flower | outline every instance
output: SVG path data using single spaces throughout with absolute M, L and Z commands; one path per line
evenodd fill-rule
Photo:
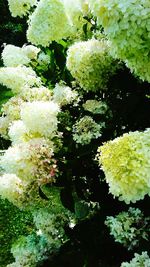
M 31 45 L 24 45 L 22 48 L 22 50 L 26 55 L 29 59 L 37 59 L 38 54 L 40 51 L 40 49 L 35 46 Z
M 106 113 L 108 109 L 108 108 L 107 104 L 103 101 L 98 101 L 94 99 L 93 100 L 91 99 L 89 100 L 88 100 L 83 104 L 83 108 L 88 111 L 94 114 L 101 114 L 101 115 Z
M 10 174 L 9 173 L 5 174 L 4 173 L 1 177 L 0 175 L 0 194 L 2 198 L 3 199 L 7 199 L 15 205 L 17 204 L 17 206 L 19 202 L 22 201 L 23 196 L 22 196 L 27 185 L 25 182 L 24 182 L 14 174 Z
M 53 150 L 54 148 L 53 143 L 42 138 L 34 138 L 27 142 L 13 145 L 13 146 L 8 148 L 0 159 L 0 165 L 3 170 L 7 173 L 16 174 L 21 180 L 29 183 L 34 182 L 39 185 L 47 183 L 51 183 L 55 181 L 55 176 L 57 172 L 57 168 L 56 161 L 53 157 Z
M 37 7 L 30 17 L 28 30 L 27 31 L 27 37 L 30 42 L 37 45 L 47 46 L 53 41 L 59 42 L 61 39 L 69 36 L 70 31 L 70 27 L 68 19 L 66 15 L 63 3 L 61 0 L 42 0 L 38 3 Z
M 128 211 L 129 212 L 121 212 L 117 215 L 115 217 L 111 216 L 107 216 L 105 223 L 109 228 L 110 230 L 110 234 L 114 237 L 115 241 L 120 243 L 127 247 L 129 249 L 127 250 L 132 249 L 136 246 L 139 245 L 139 240 L 144 239 L 148 240 L 148 227 L 150 220 L 150 216 L 149 218 L 145 218 L 143 213 L 142 213 L 140 209 L 136 208 L 132 208 L 130 207 Z
M 0 133 L 1 137 L 3 137 L 5 139 L 9 139 L 8 136 L 8 129 L 11 122 L 9 118 L 7 117 L 2 116 L 1 118 L 0 116 Z
M 10 138 L 10 139 L 13 143 L 14 144 L 20 143 L 29 139 L 29 133 L 23 122 L 20 120 L 16 120 L 18 121 L 13 121 L 10 126 L 9 129 L 8 134 Z
M 78 42 L 74 44 L 68 49 L 66 66 L 71 73 L 73 77 L 77 80 L 79 84 L 84 90 L 89 91 L 97 91 L 101 89 L 105 89 L 110 76 L 114 74 L 116 69 L 116 65 L 115 65 L 113 60 L 109 53 L 109 45 L 108 41 L 104 40 L 99 40 L 93 39 L 91 40 Z
M 59 111 L 59 106 L 55 103 L 52 101 L 35 101 L 31 102 L 25 103 L 21 106 L 21 118 L 28 130 L 32 133 L 39 134 L 39 135 L 51 138 L 56 134 L 57 130 L 57 123 L 58 125 L 57 115 Z
M 77 100 L 78 95 L 76 91 L 72 90 L 70 87 L 63 85 L 56 84 L 54 89 L 53 92 L 53 101 L 60 105 L 61 106 L 66 105 L 72 103 L 76 98 Z
M 39 54 L 40 49 L 32 45 L 23 46 L 22 48 L 13 45 L 7 44 L 9 45 L 5 45 L 5 46 L 2 53 L 2 57 L 4 65 L 4 66 L 9 67 L 16 67 L 20 65 L 28 65 L 32 59 L 36 59 L 37 57 L 38 52 Z
M 22 50 L 21 48 L 13 45 L 6 45 L 4 48 L 3 52 L 2 53 L 2 57 L 4 65 L 4 66 L 9 67 L 15 67 L 21 65 L 28 65 L 30 61 L 30 60 L 27 56 Z
M 9 267 L 21 267 L 19 266 L 25 267 L 29 266 L 36 267 L 38 263 L 43 261 L 43 260 L 47 259 L 47 255 L 50 249 L 47 243 L 47 240 L 42 236 L 38 236 L 34 234 L 30 234 L 32 235 L 25 236 L 21 236 L 13 245 L 11 249 L 11 253 L 12 253 L 16 261 L 6 266 Z
M 78 121 L 77 121 L 73 127 L 73 140 L 77 143 L 79 143 L 83 145 L 85 144 L 89 144 L 90 143 L 92 139 L 96 139 L 101 136 L 101 131 L 104 126 L 104 124 L 98 124 L 89 116 L 85 116 Z
M 106 177 L 106 181 L 109 186 L 109 192 L 116 196 L 121 200 L 125 201 L 127 204 L 131 202 L 135 202 L 138 200 L 143 199 L 146 194 L 150 194 L 150 144 L 149 140 L 150 136 L 150 129 L 145 130 L 147 131 L 141 132 L 136 131 L 124 134 L 124 135 L 113 140 L 105 143 L 98 149 L 98 155 L 99 163 L 104 172 Z
M 50 62 L 50 57 L 47 53 L 46 55 L 43 51 L 38 55 L 37 63 L 38 61 L 39 65 L 46 65 L 47 66 Z
M 103 26 L 106 34 L 111 43 L 111 52 L 114 57 L 123 60 L 130 69 L 143 80 L 150 82 L 150 70 L 149 53 L 150 51 L 149 46 L 150 28 L 149 5 L 149 0 L 143 0 L 142 2 L 139 0 L 132 0 L 128 1 L 124 0 L 88 0 L 89 5 L 94 15 L 97 16 L 99 24 Z
M 40 86 L 41 84 L 40 78 L 38 78 L 35 72 L 31 68 L 23 66 L 18 66 L 16 67 L 4 67 L 0 68 L 0 84 L 1 84 L 9 88 L 14 92 L 12 93 L 20 93 L 21 89 L 26 85 L 30 86 L 34 86 L 35 85 Z
M 77 31 L 82 30 L 84 24 L 88 23 L 87 22 L 83 17 L 83 12 L 85 12 L 85 7 L 83 3 L 82 2 L 84 1 L 76 0 L 77 1 L 71 0 L 63 0 L 64 5 L 66 14 L 68 18 L 69 22 L 72 27 L 72 30 L 75 34 L 76 32 Z
M 31 7 L 35 6 L 37 4 L 37 0 L 8 0 L 9 9 L 13 17 L 20 16 L 18 17 L 22 17 L 28 13 Z
M 141 255 L 136 253 L 134 254 L 134 258 L 129 262 L 131 263 L 125 262 L 124 261 L 121 265 L 121 267 L 133 267 L 142 266 L 140 267 L 145 266 L 145 267 L 148 266 L 146 267 L 150 266 L 150 259 L 146 251 L 144 253 L 143 251 Z
M 47 101 L 51 100 L 52 97 L 51 92 L 49 89 L 43 86 L 37 87 L 32 87 L 32 88 L 27 85 L 23 88 L 22 89 L 19 95 L 22 99 L 23 100 L 28 102 L 39 101 Z
M 22 98 L 17 96 L 10 98 L 6 103 L 2 105 L 2 109 L 1 110 L 3 115 L 6 116 L 7 116 L 7 119 L 8 117 L 10 121 L 16 120 L 20 119 L 20 112 L 21 106 L 24 102 Z

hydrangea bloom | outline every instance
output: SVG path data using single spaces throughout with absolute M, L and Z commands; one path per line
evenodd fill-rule
M 46 54 L 42 51 L 43 52 L 39 53 L 37 61 L 39 64 L 40 65 L 48 65 L 50 62 L 50 56 L 47 54 Z
M 83 108 L 88 111 L 94 114 L 105 114 L 108 109 L 108 108 L 107 104 L 103 101 L 99 101 L 90 99 L 91 100 L 87 100 L 83 105 Z
M 115 241 L 120 243 L 127 247 L 128 249 L 132 249 L 139 244 L 140 239 L 144 239 L 148 240 L 148 225 L 150 221 L 150 217 L 148 218 L 144 218 L 144 214 L 138 209 L 133 208 L 129 208 L 128 212 L 121 212 L 116 216 L 115 217 L 111 216 L 107 216 L 105 223 L 109 228 L 110 230 L 110 234 L 114 237 Z M 142 226 L 141 224 L 142 221 Z
M 75 0 L 63 0 L 64 5 L 66 14 L 69 20 L 71 27 L 72 25 L 72 30 L 76 32 L 78 30 L 82 30 L 83 25 L 87 22 L 83 17 L 83 5 L 82 1 L 78 0 L 74 1 Z
M 57 115 L 59 111 L 59 108 L 57 104 L 52 101 L 35 101 L 31 103 L 30 102 L 26 103 L 23 104 L 21 108 L 21 118 L 23 121 L 28 130 L 30 130 L 33 134 L 36 133 L 42 135 L 40 136 L 51 137 L 51 138 L 56 134 L 57 128 L 57 123 L 58 123 L 57 119 Z
M 13 45 L 6 45 L 2 53 L 2 57 L 4 65 L 7 67 L 15 67 L 19 65 L 27 65 L 30 61 L 30 60 L 27 56 L 22 50 L 21 48 Z
M 23 66 L 19 66 L 17 67 L 4 67 L 0 68 L 0 83 L 9 88 L 15 93 L 19 93 L 24 86 L 26 85 L 30 86 L 34 86 L 35 85 L 40 86 L 41 83 L 40 78 L 38 78 L 36 74 L 31 68 Z
M 73 100 L 77 99 L 78 95 L 77 92 L 73 91 L 70 87 L 63 85 L 56 84 L 56 85 L 53 91 L 54 95 L 53 93 L 53 98 L 54 102 L 55 102 L 61 106 L 72 103 L 73 101 Z
M 53 213 L 49 211 L 44 209 L 40 209 L 38 212 L 34 212 L 34 221 L 37 229 L 39 229 L 42 236 L 43 235 L 45 237 L 50 245 L 56 248 L 59 248 L 67 239 L 66 234 L 65 236 L 64 226 L 69 220 L 68 215 L 67 217 L 64 210 L 62 210 L 62 213 L 57 212 Z
M 150 136 L 150 129 L 148 129 L 144 132 L 131 132 L 106 143 L 98 149 L 99 155 L 99 162 L 104 172 L 106 177 L 106 181 L 109 185 L 109 191 L 115 196 L 119 197 L 119 200 L 124 200 L 126 203 L 135 202 L 138 200 L 143 199 L 146 194 L 150 194 L 150 144 L 149 140 Z
M 96 123 L 90 116 L 85 116 L 78 121 L 77 121 L 73 128 L 73 138 L 76 143 L 79 143 L 83 145 L 85 144 L 89 144 L 93 138 L 94 139 L 95 139 L 101 136 L 101 131 L 103 126 L 104 126 L 103 122 L 101 125 Z
M 26 186 L 26 183 L 24 182 L 14 174 L 5 174 L 1 176 L 0 177 L 0 194 L 3 199 L 7 199 L 15 205 L 18 204 L 19 201 L 21 201 L 24 190 Z
M 136 253 L 135 252 L 134 257 L 130 262 L 131 263 L 125 262 L 124 261 L 121 265 L 121 267 L 146 267 L 150 266 L 150 259 L 146 251 L 144 253 L 143 251 L 141 255 Z
M 51 100 L 52 96 L 51 95 L 51 91 L 47 88 L 43 86 L 39 87 L 34 87 L 30 88 L 29 86 L 25 86 L 21 91 L 20 94 L 19 94 L 22 99 L 23 100 L 28 102 L 39 101 L 47 101 Z
M 55 176 L 57 169 L 56 162 L 54 158 L 53 157 L 53 143 L 49 142 L 44 139 L 36 138 L 37 139 L 33 139 L 28 142 L 14 145 L 13 147 L 9 147 L 1 158 L 0 164 L 2 169 L 7 173 L 10 173 L 15 174 L 19 177 L 24 181 L 30 182 L 34 181 L 38 184 L 50 183 L 55 181 Z
M 149 51 L 150 25 L 149 8 L 149 0 L 143 0 L 142 2 L 139 0 L 132 0 L 128 1 L 124 0 L 88 0 L 90 6 L 93 13 L 97 16 L 99 23 L 103 25 L 105 32 L 110 40 L 112 44 L 112 55 L 125 61 L 128 67 L 132 70 L 144 80 L 150 81 L 150 74 Z
M 8 117 L 10 121 L 16 120 L 20 119 L 20 110 L 21 106 L 24 102 L 23 99 L 17 96 L 10 98 L 6 103 L 2 105 L 2 109 L 1 110 L 3 115 Z
M 13 143 L 14 144 L 20 143 L 25 141 L 29 139 L 30 137 L 29 133 L 23 122 L 20 120 L 16 120 L 18 121 L 13 121 L 9 128 L 8 134 L 10 138 L 10 139 Z
M 42 236 L 37 236 L 33 234 L 32 235 L 24 236 L 20 237 L 15 244 L 13 244 L 11 251 L 15 259 L 15 262 L 8 265 L 6 266 L 9 267 L 31 267 L 36 267 L 38 263 L 44 260 L 45 259 L 47 259 L 48 250 L 49 252 L 50 248 L 48 246 L 46 239 Z
M 78 0 L 80 3 L 82 10 L 83 15 L 87 15 L 89 12 L 89 7 L 88 0 Z
M 66 64 L 73 77 L 76 79 L 82 88 L 88 91 L 96 91 L 100 89 L 104 89 L 105 88 L 109 78 L 115 72 L 116 68 L 115 64 L 112 64 L 113 60 L 109 53 L 109 45 L 107 41 L 103 40 L 99 41 L 99 40 L 92 39 L 92 40 L 82 42 L 78 42 L 74 44 L 69 48 L 67 56 L 67 60 Z
M 27 33 L 27 37 L 30 42 L 37 45 L 47 46 L 53 41 L 59 41 L 63 38 L 68 37 L 70 30 L 68 19 L 66 15 L 63 3 L 61 0 L 42 0 L 38 3 L 37 7 L 30 17 L 29 27 Z
M 37 2 L 37 0 L 8 0 L 9 8 L 12 15 L 14 17 L 18 16 L 21 17 L 27 14 L 31 7 L 35 6 Z
M 5 139 L 9 139 L 8 136 L 8 129 L 11 122 L 9 118 L 7 117 L 2 117 L 4 116 L 0 117 L 0 133 L 1 137 L 3 137 Z
M 9 44 L 5 46 L 2 53 L 3 64 L 7 67 L 15 67 L 21 65 L 28 65 L 32 59 L 36 59 L 37 57 L 38 52 L 39 54 L 40 49 L 32 45 L 23 46 L 22 48 L 12 45 Z
M 37 59 L 37 56 L 40 51 L 40 49 L 35 46 L 31 45 L 24 45 L 22 48 L 22 50 L 26 55 L 29 59 Z

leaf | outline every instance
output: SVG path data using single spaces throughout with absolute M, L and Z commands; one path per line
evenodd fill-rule
M 49 199 L 45 194 L 39 186 L 39 194 L 42 199 L 49 200 Z
M 88 216 L 90 211 L 89 208 L 88 203 L 84 201 L 77 201 L 75 204 L 75 214 L 78 220 L 79 219 L 84 219 Z

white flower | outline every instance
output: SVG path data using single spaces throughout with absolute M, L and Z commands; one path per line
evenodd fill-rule
M 40 78 L 38 78 L 36 74 L 31 68 L 23 66 L 20 66 L 16 67 L 4 67 L 0 68 L 0 84 L 2 84 L 10 89 L 15 93 L 20 93 L 21 89 L 26 85 L 30 86 L 34 86 L 35 85 L 40 86 L 41 83 Z
M 91 9 L 95 16 L 97 16 L 99 24 L 103 26 L 106 34 L 111 42 L 111 52 L 114 57 L 123 60 L 130 69 L 137 75 L 142 79 L 150 82 L 150 65 L 149 54 L 150 50 L 149 46 L 150 30 L 150 17 L 149 15 L 150 11 L 149 0 L 106 0 L 88 0 Z
M 31 45 L 26 45 L 22 47 L 22 50 L 26 55 L 29 59 L 37 59 L 37 56 L 40 51 L 40 49 L 35 46 Z
M 66 14 L 69 20 L 70 24 L 74 29 L 73 30 L 75 31 L 81 29 L 82 29 L 83 25 L 87 22 L 83 19 L 82 4 L 80 0 L 75 0 L 77 1 L 71 0 L 63 0 Z
M 25 136 L 30 134 L 29 133 L 23 122 L 20 120 L 16 121 L 13 121 L 9 128 L 8 134 L 10 138 L 10 139 L 13 143 L 14 144 L 20 143 L 26 140 Z
M 20 110 L 21 106 L 24 102 L 22 98 L 17 96 L 10 98 L 6 103 L 2 105 L 2 109 L 1 110 L 3 115 L 8 117 L 10 121 L 12 121 L 20 119 Z
M 8 136 L 8 129 L 11 122 L 9 118 L 7 117 L 2 117 L 4 116 L 0 117 L 0 133 L 1 137 L 3 137 L 5 139 L 9 139 Z
M 3 53 L 2 51 L 2 56 L 3 62 L 6 67 L 15 67 L 21 65 L 28 65 L 30 61 L 30 60 L 27 55 L 23 52 L 22 48 L 12 45 L 6 45 L 4 48 Z
M 24 192 L 24 190 L 27 184 L 24 182 L 14 174 L 11 174 L 7 173 L 9 174 L 5 174 L 1 176 L 0 177 L 0 194 L 3 199 L 7 199 L 15 205 L 18 204 L 21 199 Z
M 114 63 L 113 65 L 113 60 L 109 53 L 109 43 L 105 40 L 98 41 L 98 40 L 93 39 L 86 41 L 82 42 L 78 42 L 72 45 L 69 49 L 67 55 L 67 60 L 66 65 L 69 70 L 74 78 L 76 79 L 82 88 L 88 91 L 96 91 L 101 89 L 105 89 L 107 83 L 110 76 L 114 74 L 116 69 L 116 65 Z
M 103 101 L 98 101 L 94 99 L 93 100 L 91 99 L 89 100 L 88 100 L 83 104 L 83 108 L 88 111 L 94 114 L 105 114 L 108 109 L 108 108 L 107 104 Z
M 120 243 L 127 247 L 128 250 L 132 249 L 138 245 L 139 245 L 140 240 L 144 239 L 148 240 L 148 235 L 147 228 L 149 224 L 150 220 L 150 217 L 144 217 L 144 215 L 139 208 L 132 208 L 130 207 L 128 211 L 129 212 L 121 212 L 117 215 L 115 217 L 111 216 L 107 216 L 106 219 L 105 223 L 109 229 L 110 231 L 110 235 L 114 236 L 115 241 Z M 139 224 L 143 221 L 142 225 Z
M 9 8 L 12 15 L 14 17 L 18 16 L 21 17 L 27 14 L 31 7 L 35 6 L 37 2 L 37 0 L 8 0 Z
M 50 56 L 49 55 L 44 53 L 45 52 L 41 52 L 38 56 L 37 62 L 41 65 L 48 65 L 50 62 Z
M 144 198 L 146 194 L 150 194 L 150 133 L 150 129 L 145 130 L 147 131 L 141 132 L 136 131 L 127 133 L 120 137 L 116 138 L 113 140 L 105 143 L 98 149 L 99 155 L 99 162 L 104 172 L 106 177 L 106 181 L 109 185 L 109 192 L 115 196 L 119 197 L 119 200 L 123 200 L 128 204 L 131 202 L 135 203 L 135 202 Z
M 47 88 L 43 86 L 39 87 L 34 87 L 30 88 L 29 86 L 25 86 L 21 91 L 19 95 L 20 95 L 21 98 L 25 101 L 31 102 L 36 101 L 46 101 L 51 100 L 52 96 L 51 95 L 51 91 Z
M 55 174 L 57 170 L 56 162 L 53 158 L 53 143 L 42 138 L 37 138 L 33 139 L 28 142 L 17 144 L 13 146 L 8 148 L 5 152 L 3 156 L 1 156 L 0 163 L 1 167 L 6 173 L 10 173 L 15 174 L 19 177 L 24 181 L 29 183 L 34 182 L 37 184 L 48 183 L 54 182 L 55 180 Z
M 69 36 L 70 28 L 69 22 L 67 16 L 66 17 L 64 6 L 61 0 L 42 0 L 38 3 L 37 7 L 30 17 L 29 26 L 27 33 L 27 37 L 30 42 L 37 45 L 47 46 L 53 41 L 60 41 L 61 39 Z
M 85 144 L 89 144 L 90 143 L 92 139 L 96 139 L 101 136 L 101 131 L 104 126 L 104 123 L 98 124 L 89 116 L 85 116 L 78 121 L 76 123 L 73 127 L 73 140 L 77 142 L 75 143 L 79 143 L 83 145 Z
M 147 252 L 145 251 L 144 253 L 143 251 L 141 255 L 136 253 L 135 252 L 134 257 L 129 263 L 127 262 L 123 262 L 121 265 L 121 267 L 149 267 L 150 265 L 150 259 Z
M 69 87 L 68 86 L 56 84 L 56 85 L 53 91 L 54 95 L 53 93 L 53 98 L 54 102 L 55 102 L 61 106 L 72 103 L 76 98 L 77 100 L 78 95 L 77 92 L 76 92 Z
M 48 137 L 52 137 L 56 134 L 57 128 L 57 123 L 58 123 L 57 119 L 57 115 L 59 111 L 59 108 L 57 104 L 51 101 L 35 101 L 31 103 L 24 103 L 21 108 L 21 118 L 23 121 L 28 130 L 32 132 L 33 133 L 37 133 L 41 135 L 42 136 Z

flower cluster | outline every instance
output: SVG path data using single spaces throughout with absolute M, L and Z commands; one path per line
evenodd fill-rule
M 90 143 L 92 139 L 96 139 L 102 135 L 101 131 L 104 126 L 104 123 L 99 124 L 95 122 L 92 118 L 93 117 L 88 116 L 84 116 L 84 117 L 80 119 L 80 120 L 76 122 L 73 128 L 73 140 L 77 143 L 79 143 L 83 145 L 88 144 Z
M 2 117 L 0 117 L 0 133 L 6 140 L 8 137 L 8 133 L 9 127 L 11 127 L 11 122 L 14 125 L 14 121 L 22 119 L 21 118 L 21 113 L 20 115 L 22 103 L 31 102 L 29 103 L 36 101 L 49 101 L 53 98 L 49 89 L 45 87 L 35 87 L 31 88 L 27 86 L 26 85 L 23 89 L 22 87 L 20 94 L 11 98 L 4 104 L 3 104 L 1 109 Z M 17 142 L 17 138 L 19 135 L 22 139 L 21 134 L 20 136 L 21 132 L 23 133 L 25 129 L 25 124 L 23 127 L 23 124 L 19 121 L 19 123 L 15 122 L 15 126 L 12 127 L 14 129 L 10 132 L 13 132 L 14 138 L 10 140 L 16 140 Z M 30 131 L 26 129 L 27 133 L 28 132 Z M 11 137 L 13 136 L 9 134 L 10 138 Z M 15 129 L 15 135 L 14 135 L 14 131 Z M 19 131 L 17 135 L 17 130 Z M 18 141 L 21 140 L 20 137 Z
M 36 5 L 37 4 L 37 0 L 8 0 L 9 8 L 12 15 L 14 17 L 18 16 L 21 17 L 25 15 L 29 12 L 30 8 Z
M 71 89 L 70 87 L 63 85 L 56 84 L 54 89 L 53 92 L 53 98 L 54 102 L 55 102 L 61 106 L 65 105 L 70 104 L 75 100 L 77 100 L 78 96 L 77 92 Z
M 24 102 L 22 98 L 17 96 L 10 98 L 6 103 L 2 105 L 1 111 L 3 116 L 7 116 L 7 119 L 8 117 L 10 121 L 16 120 L 20 119 L 20 110 L 21 106 Z
M 48 137 L 52 137 L 56 134 L 58 121 L 57 120 L 57 115 L 59 111 L 59 106 L 55 103 L 52 101 L 33 101 L 32 103 L 28 102 L 23 104 L 21 107 L 21 118 L 28 130 L 32 132 L 34 134 L 38 134 L 42 136 Z
M 94 99 L 93 100 L 91 99 L 89 100 L 88 100 L 83 104 L 83 108 L 88 111 L 94 114 L 100 114 L 102 115 L 106 113 L 108 109 L 108 108 L 107 104 L 103 101 L 99 101 Z
M 28 67 L 22 66 L 18 66 L 16 67 L 4 67 L 0 68 L 0 84 L 1 84 L 7 87 L 12 90 L 13 93 L 19 93 L 24 86 L 26 85 L 30 86 L 34 86 L 35 85 L 40 86 L 41 84 L 40 77 L 39 79 L 33 69 Z
M 38 52 L 39 54 L 40 49 L 32 45 L 24 46 L 22 48 L 12 45 L 6 45 L 2 53 L 2 57 L 4 65 L 4 66 L 9 67 L 16 67 L 20 65 L 28 65 L 32 59 L 36 59 L 37 57 Z
M 0 118 L 0 135 L 5 139 L 10 139 L 8 138 L 8 134 L 9 128 L 10 126 L 13 121 L 21 119 L 20 118 L 20 113 L 21 109 L 20 109 L 23 102 L 24 102 L 23 99 L 17 96 L 10 98 L 6 103 L 2 105 L 1 111 L 2 115 Z
M 2 117 L 4 116 L 0 117 L 0 135 L 5 139 L 9 139 L 8 136 L 8 129 L 11 121 L 10 121 L 8 117 Z
M 37 61 L 39 64 L 40 65 L 44 67 L 45 67 L 45 64 L 47 66 L 50 62 L 50 56 L 42 51 L 43 52 L 39 53 L 37 60 Z
M 8 135 L 13 144 L 22 143 L 20 142 L 28 141 L 28 139 L 30 140 L 32 135 L 31 135 L 26 127 L 23 122 L 24 121 L 18 120 L 14 121 L 9 125 Z
M 136 253 L 134 254 L 134 258 L 129 262 L 131 263 L 125 262 L 124 261 L 121 265 L 121 267 L 139 267 L 137 266 L 142 267 L 146 267 L 150 266 L 150 259 L 146 251 L 144 253 L 143 251 L 141 255 Z
M 37 214 L 35 211 L 34 216 L 34 220 L 36 228 L 38 229 L 39 235 L 43 235 L 46 239 L 52 248 L 59 248 L 67 239 L 66 234 L 65 236 L 64 226 L 67 222 L 68 223 L 69 218 L 63 213 L 61 215 L 60 213 L 56 214 L 43 209 L 40 209 Z
M 66 66 L 71 73 L 72 75 L 83 89 L 89 91 L 96 91 L 100 89 L 105 89 L 110 76 L 113 75 L 116 69 L 116 65 L 115 65 L 112 58 L 109 53 L 109 49 L 110 50 L 108 41 L 104 40 L 97 40 L 94 39 L 86 41 L 78 42 L 72 45 L 68 50 Z
M 49 250 L 49 246 L 48 246 L 47 242 L 43 236 L 38 236 L 34 234 L 26 236 L 24 236 L 20 237 L 15 244 L 13 244 L 11 251 L 15 259 L 15 262 L 8 265 L 6 266 L 9 267 L 21 267 L 19 266 L 25 267 L 29 266 L 36 267 L 37 265 L 37 263 L 41 262 L 45 259 L 47 259 L 47 254 Z
M 125 61 L 128 67 L 138 75 L 141 79 L 145 80 L 150 81 L 150 77 L 149 48 L 150 26 L 149 7 L 149 0 L 143 0 L 142 2 L 139 0 L 133 0 L 129 1 L 121 0 L 103 0 L 99 1 L 88 0 L 91 9 L 98 19 L 99 23 L 103 25 L 105 32 L 110 40 L 112 45 L 112 55 Z
M 148 229 L 148 224 L 150 220 L 150 218 L 144 218 L 144 214 L 138 209 L 133 208 L 129 208 L 128 212 L 123 212 L 119 213 L 116 217 L 111 216 L 107 216 L 105 223 L 109 228 L 110 230 L 110 234 L 114 237 L 115 241 L 120 243 L 127 247 L 129 249 L 131 249 L 139 244 L 140 239 L 144 239 L 148 240 L 148 238 L 150 229 Z
M 10 174 L 8 173 L 1 176 L 0 177 L 0 194 L 3 199 L 7 199 L 15 205 L 19 203 L 18 202 L 22 201 L 23 197 L 24 191 L 27 185 L 26 182 L 23 181 L 14 174 Z
M 53 143 L 44 139 L 36 138 L 32 139 L 28 142 L 16 144 L 13 146 L 8 148 L 4 154 L 1 158 L 1 162 L 0 163 L 2 168 L 5 172 L 6 173 L 16 174 L 22 180 L 27 182 L 34 181 L 38 184 L 40 184 L 51 183 L 55 181 L 55 176 L 57 171 L 57 167 L 55 159 L 53 159 Z
M 60 0 L 42 0 L 38 3 L 37 7 L 30 17 L 28 30 L 27 33 L 27 37 L 30 42 L 37 45 L 47 46 L 53 41 L 60 41 L 61 39 L 69 36 L 70 28 L 68 19 L 66 15 L 64 6 L 62 1 Z
M 19 95 L 22 99 L 22 100 L 27 102 L 40 101 L 50 101 L 52 99 L 52 95 L 50 90 L 47 88 L 43 86 L 37 87 L 32 87 L 32 88 L 28 86 L 25 86 L 21 91 Z
M 98 149 L 99 155 L 98 153 L 99 162 L 104 172 L 106 177 L 106 181 L 109 185 L 109 191 L 115 196 L 119 197 L 119 200 L 124 200 L 127 204 L 131 202 L 135 202 L 138 200 L 143 199 L 146 194 L 150 194 L 150 164 L 149 166 L 150 158 L 150 145 L 149 141 L 150 135 L 150 129 L 145 130 L 147 131 L 141 132 L 136 131 L 124 134 L 124 135 L 106 143 Z
M 88 13 L 88 7 L 85 1 L 75 0 L 77 1 L 71 0 L 63 0 L 64 5 L 66 14 L 68 18 L 70 26 L 72 30 L 72 34 L 73 34 L 71 37 L 78 35 L 80 36 L 80 34 L 82 31 L 83 25 L 88 22 L 84 19 L 83 15 Z

